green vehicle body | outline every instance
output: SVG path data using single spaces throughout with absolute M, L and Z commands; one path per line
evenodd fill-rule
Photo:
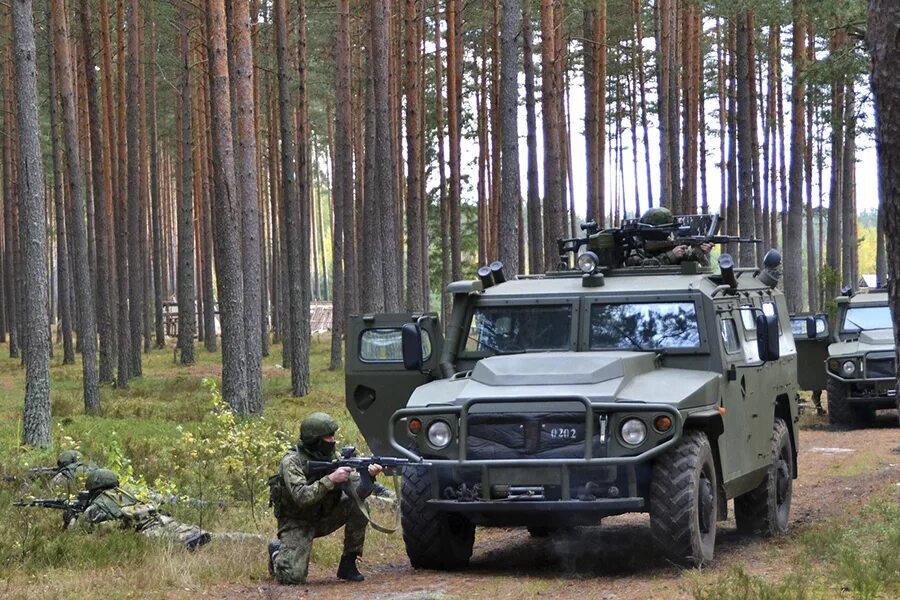
M 749 496 L 772 471 L 773 426 L 779 418 L 788 428 L 790 445 L 786 479 L 797 478 L 797 353 L 783 293 L 759 281 L 756 269 L 736 269 L 734 286 L 712 269 L 688 263 L 671 267 L 613 269 L 600 276 L 573 271 L 515 278 L 485 289 L 481 281 L 459 281 L 448 286 L 452 304 L 445 340 L 436 314 L 369 314 L 351 318 L 347 332 L 346 405 L 374 453 L 428 460 L 431 491 L 423 508 L 458 525 L 527 526 L 535 536 L 569 526 L 598 524 L 603 517 L 632 512 L 649 512 L 655 465 L 695 432 L 702 432 L 711 447 L 716 473 L 715 518 L 727 519 L 727 499 Z M 493 311 L 542 310 L 567 312 L 568 335 L 556 335 L 563 348 L 518 348 L 505 355 L 472 341 L 470 334 L 481 340 L 472 315 Z M 691 331 L 676 344 L 652 349 L 625 335 L 626 342 L 598 348 L 594 342 L 610 321 L 604 315 L 662 314 L 675 306 Z M 416 322 L 422 337 L 421 368 L 406 369 L 402 355 L 402 328 Z M 643 423 L 647 437 L 637 445 L 626 443 L 622 427 L 633 418 Z M 450 429 L 450 443 L 438 449 L 426 433 L 438 421 Z M 416 560 L 406 540 L 413 566 L 457 568 L 467 561 Z M 760 336 L 777 345 L 779 357 L 760 361 Z M 559 330 L 559 321 L 535 319 L 531 325 Z M 766 319 L 770 315 L 767 332 L 758 330 Z M 656 426 L 671 421 L 667 431 Z M 687 556 L 688 563 L 704 562 Z
M 800 323 L 807 317 L 799 315 L 792 320 L 801 365 L 798 371 L 799 384 L 802 390 L 828 390 L 830 420 L 834 423 L 846 425 L 860 424 L 872 418 L 875 410 L 897 407 L 897 392 L 896 347 L 890 315 L 887 291 L 875 290 L 849 296 L 845 295 L 836 299 L 835 323 L 828 323 L 824 315 L 817 315 L 818 332 L 813 338 L 811 329 Z M 852 373 L 843 371 L 845 363 L 853 365 Z M 867 322 L 855 325 L 854 317 Z

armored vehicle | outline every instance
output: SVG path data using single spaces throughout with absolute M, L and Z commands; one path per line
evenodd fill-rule
M 872 420 L 877 409 L 892 408 L 898 405 L 897 392 L 896 348 L 888 296 L 886 290 L 874 290 L 853 295 L 849 292 L 836 299 L 836 316 L 831 327 L 824 315 L 793 318 L 792 325 L 800 359 L 798 377 L 801 390 L 827 390 L 829 420 L 833 425 L 860 425 Z
M 366 314 L 353 318 L 348 326 L 346 384 L 347 406 L 373 452 L 428 462 L 404 471 L 401 508 L 403 535 L 409 559 L 414 568 L 451 569 L 464 567 L 472 555 L 476 526 L 526 526 L 533 536 L 551 535 L 569 526 L 598 524 L 606 516 L 649 511 L 653 539 L 666 558 L 695 566 L 713 559 L 717 522 L 727 518 L 727 500 L 733 498 L 737 526 L 744 531 L 773 535 L 786 531 L 797 464 L 797 413 L 796 352 L 784 296 L 776 289 L 781 257 L 772 250 L 760 268 L 735 269 L 728 254 L 720 257 L 718 271 L 690 262 L 669 266 L 605 266 L 591 247 L 620 250 L 621 230 L 594 231 L 584 239 L 562 241 L 563 263 L 557 272 L 506 279 L 500 262 L 479 269 L 477 280 L 451 283 L 452 308 L 445 338 L 436 314 Z

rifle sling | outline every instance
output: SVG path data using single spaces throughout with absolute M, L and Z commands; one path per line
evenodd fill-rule
M 355 502 L 358 508 L 366 518 L 373 529 L 382 533 L 389 534 L 393 534 L 399 529 L 400 523 L 399 502 L 398 509 L 395 513 L 396 517 L 393 525 L 389 527 L 378 524 L 372 519 L 368 507 L 365 503 L 359 496 L 353 485 L 346 485 L 345 490 L 348 494 Z M 399 490 L 397 475 L 393 473 L 392 477 L 394 482 L 394 489 Z

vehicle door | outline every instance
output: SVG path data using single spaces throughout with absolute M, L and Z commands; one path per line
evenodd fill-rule
M 345 382 L 346 406 L 370 448 L 377 455 L 397 455 L 390 445 L 388 431 L 391 414 L 405 407 L 415 388 L 436 378 L 443 341 L 439 320 L 436 314 L 402 313 L 352 316 L 347 328 Z M 423 365 L 421 370 L 406 370 L 403 360 L 401 327 L 405 324 L 418 322 L 422 331 L 422 347 Z
M 747 379 L 748 373 L 752 368 L 746 366 L 749 361 L 745 348 L 748 344 L 755 344 L 755 341 L 749 341 L 746 329 L 742 324 L 743 312 L 734 299 L 716 303 L 717 323 L 716 332 L 719 336 L 724 372 L 723 394 L 721 400 L 725 432 L 719 439 L 719 450 L 723 474 L 723 484 L 729 484 L 752 470 L 752 453 L 745 433 L 751 412 L 747 397 L 748 391 Z
M 797 376 L 799 388 L 806 391 L 816 391 L 825 389 L 827 377 L 825 363 L 828 355 L 829 337 L 829 323 L 825 314 L 798 313 L 790 317 L 791 323 L 791 328 L 797 351 Z

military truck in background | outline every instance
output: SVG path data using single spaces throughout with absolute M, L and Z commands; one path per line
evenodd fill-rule
M 435 313 L 365 314 L 352 318 L 347 329 L 346 404 L 373 452 L 429 462 L 404 471 L 401 494 L 402 528 L 407 553 L 414 568 L 454 569 L 466 566 L 473 551 L 476 526 L 525 526 L 535 536 L 551 535 L 571 525 L 597 525 L 606 516 L 649 511 L 652 536 L 660 553 L 684 565 L 699 565 L 713 560 L 717 522 L 726 519 L 731 498 L 740 530 L 774 536 L 787 530 L 798 446 L 796 352 L 784 296 L 776 287 L 780 274 L 780 255 L 772 250 L 759 268 L 735 269 L 729 255 L 720 256 L 718 271 L 688 261 L 674 266 L 622 266 L 622 262 L 604 263 L 601 256 L 621 254 L 622 231 L 589 229 L 586 237 L 560 241 L 562 267 L 556 272 L 507 279 L 499 262 L 478 270 L 478 280 L 451 283 L 452 308 L 445 338 Z M 661 237 L 660 231 L 635 226 L 636 234 L 627 244 L 640 244 L 646 231 Z
M 898 407 L 897 388 L 896 348 L 887 292 L 883 288 L 854 294 L 847 292 L 836 299 L 836 316 L 832 325 L 824 315 L 793 317 L 792 325 L 799 355 L 798 379 L 802 390 L 827 390 L 829 420 L 832 424 L 847 426 L 863 425 L 873 420 L 877 409 Z

